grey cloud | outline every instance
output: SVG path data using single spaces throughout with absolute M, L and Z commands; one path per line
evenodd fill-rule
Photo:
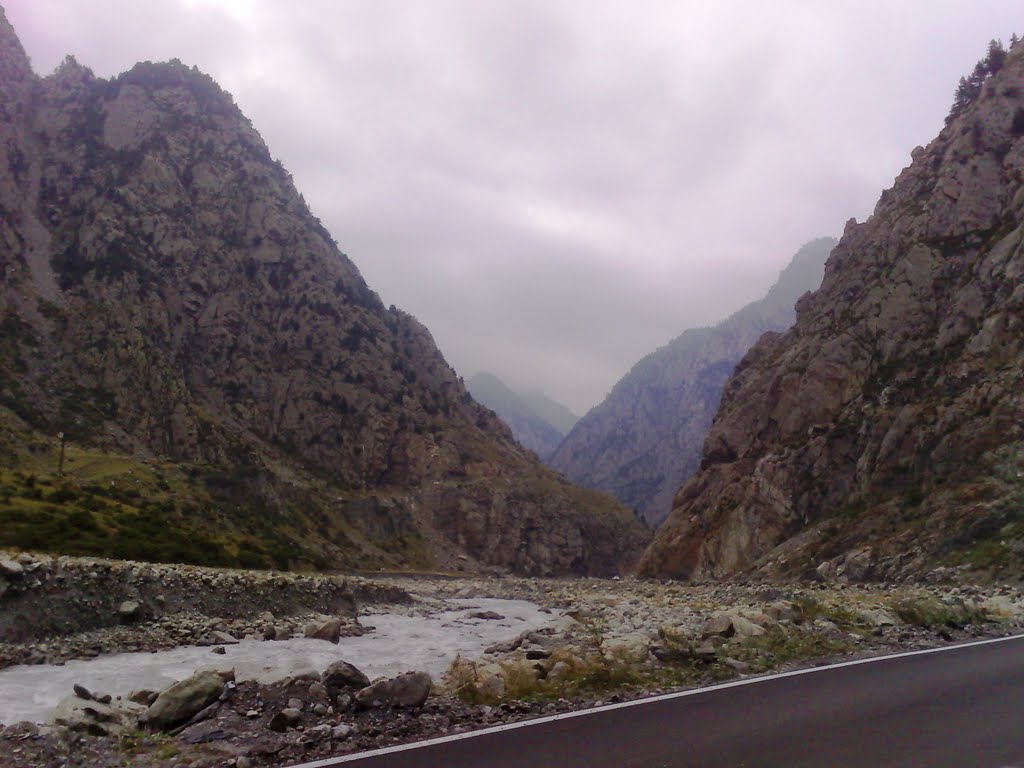
M 959 77 L 971 69 L 991 37 L 1009 37 L 1020 17 L 1018 0 L 825 3 L 796 0 L 769 3 L 648 0 L 484 0 L 247 2 L 237 0 L 7 0 L 5 7 L 40 71 L 50 71 L 68 51 L 104 76 L 115 74 L 140 59 L 180 58 L 207 71 L 226 87 L 297 181 L 298 188 L 384 300 L 412 312 L 430 328 L 449 360 L 465 377 L 487 368 L 517 387 L 543 389 L 580 412 L 594 404 L 635 361 L 690 326 L 715 322 L 764 292 L 798 246 L 815 236 L 840 233 L 847 218 L 868 216 L 879 194 L 909 161 L 910 150 L 938 133 Z

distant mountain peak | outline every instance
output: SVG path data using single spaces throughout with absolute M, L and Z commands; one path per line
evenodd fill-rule
M 747 305 L 713 327 L 690 329 L 638 362 L 613 388 L 608 397 L 579 421 L 553 455 L 549 463 L 576 483 L 608 492 L 636 510 L 651 526 L 660 523 L 669 513 L 673 494 L 681 483 L 698 468 L 703 441 L 727 379 L 748 348 L 766 331 L 781 331 L 795 320 L 794 301 L 820 283 L 826 258 L 836 242 L 833 238 L 819 238 L 804 245 L 793 257 L 763 298 Z
M 473 376 L 467 384 L 469 391 L 478 402 L 494 411 L 509 427 L 516 438 L 523 446 L 535 452 L 542 460 L 546 460 L 557 447 L 565 435 L 567 422 L 570 427 L 577 419 L 566 407 L 537 392 L 525 396 L 515 392 L 495 375 L 489 372 L 480 372 Z

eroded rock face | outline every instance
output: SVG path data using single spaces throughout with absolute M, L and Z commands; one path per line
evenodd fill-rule
M 107 82 L 69 58 L 50 78 L 35 78 L 10 26 L 0 19 L 0 249 L 0 325 L 0 403 L 36 434 L 64 433 L 73 444 L 203 466 L 228 525 L 293 552 L 292 560 L 333 564 L 449 566 L 464 551 L 470 563 L 546 573 L 619 571 L 638 556 L 647 535 L 627 511 L 608 498 L 571 488 L 519 447 L 494 415 L 474 403 L 421 324 L 401 310 L 384 307 L 312 213 L 244 115 L 210 78 L 177 62 L 141 65 Z
M 701 471 L 678 491 L 671 516 L 645 554 L 640 569 L 643 574 L 687 578 L 721 577 L 744 572 L 811 576 L 823 562 L 830 573 L 843 568 L 865 579 L 920 575 L 931 563 L 987 561 L 992 568 L 1020 572 L 1021 533 L 1016 526 L 1024 484 L 1024 253 L 1024 48 L 1017 47 L 968 111 L 947 126 L 883 194 L 868 222 L 850 224 L 828 262 L 822 289 L 798 302 L 798 319 L 790 332 L 762 339 L 743 360 L 729 383 L 704 447 Z
M 548 462 L 551 466 L 563 472 L 571 481 L 610 493 L 638 512 L 649 525 L 657 526 L 669 515 L 675 490 L 699 468 L 701 448 L 727 379 L 748 349 L 767 331 L 783 331 L 795 321 L 794 303 L 802 294 L 819 286 L 825 261 L 836 240 L 823 237 L 803 245 L 765 297 L 751 303 L 714 327 L 691 329 L 637 363 L 616 385 L 606 399 L 579 421 Z

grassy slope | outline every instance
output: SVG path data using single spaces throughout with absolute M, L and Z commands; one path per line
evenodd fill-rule
M 292 492 L 273 512 L 246 487 L 252 478 L 233 478 L 213 466 L 147 460 L 68 443 L 63 475 L 58 474 L 59 446 L 56 439 L 39 436 L 8 410 L 0 406 L 0 546 L 75 555 L 237 567 L 317 568 L 334 567 L 362 568 L 384 564 L 415 566 L 422 557 L 412 542 L 368 541 L 337 515 L 330 514 L 328 501 L 336 491 L 315 480 L 293 478 L 274 489 L 280 498 L 283 487 Z

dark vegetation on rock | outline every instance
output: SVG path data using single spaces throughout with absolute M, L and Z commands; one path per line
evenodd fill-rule
M 741 362 L 727 387 L 704 447 L 701 469 L 675 496 L 673 511 L 642 559 L 642 574 L 691 578 L 723 577 L 741 573 L 800 576 L 850 571 L 863 580 L 914 577 L 937 565 L 967 566 L 999 578 L 1024 573 L 1024 149 L 1024 47 L 1011 48 L 998 70 L 985 76 L 978 93 L 927 147 L 914 149 L 912 162 L 881 197 L 871 217 L 861 225 L 851 221 L 828 262 L 821 289 L 797 303 L 798 320 L 786 334 L 765 336 Z
M 120 557 L 224 565 L 295 567 L 509 568 L 528 573 L 612 573 L 632 563 L 647 537 L 630 512 L 608 497 L 572 487 L 519 447 L 496 417 L 473 401 L 422 325 L 401 310 L 385 307 L 306 205 L 250 123 L 211 78 L 178 62 L 140 64 L 118 77 L 103 81 L 69 57 L 49 78 L 37 78 L 7 20 L 0 14 L 0 389 L 0 545 Z

